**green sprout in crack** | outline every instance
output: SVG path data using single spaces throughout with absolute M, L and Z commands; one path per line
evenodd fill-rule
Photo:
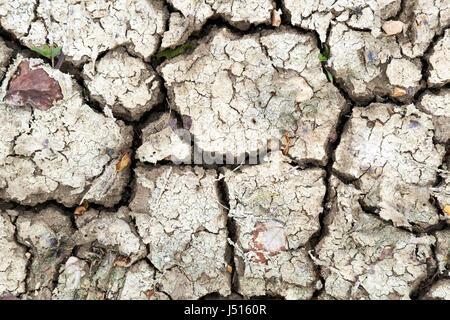
M 170 59 L 175 57 L 183 53 L 188 50 L 192 50 L 195 48 L 191 45 L 189 44 L 185 44 L 173 49 L 167 49 L 160 52 L 156 54 L 156 57 L 159 58 L 163 58 Z
M 328 45 L 324 43 L 323 47 L 323 51 L 319 53 L 318 57 L 327 76 L 329 81 L 333 84 L 334 80 L 333 76 L 326 66 L 325 66 L 329 58 L 330 54 L 330 49 Z
M 52 49 L 47 45 L 46 45 L 43 50 L 34 47 L 30 49 L 36 52 L 49 59 L 53 58 L 54 57 L 61 51 L 62 47 L 61 46 L 55 47 L 57 48 Z
M 54 67 L 54 57 L 61 52 L 62 47 L 60 46 L 57 47 L 52 49 L 47 45 L 46 44 L 43 50 L 35 47 L 29 48 L 33 51 L 36 52 L 41 55 L 51 60 L 52 62 L 52 67 Z M 60 61 L 58 61 L 58 65 L 60 65 Z M 58 59 L 61 60 L 63 59 Z
M 333 76 L 329 70 L 327 69 L 325 69 L 328 79 L 332 84 L 334 81 Z
M 84 86 L 83 89 L 83 97 L 84 103 L 88 103 L 89 102 L 89 98 L 87 92 L 87 90 Z

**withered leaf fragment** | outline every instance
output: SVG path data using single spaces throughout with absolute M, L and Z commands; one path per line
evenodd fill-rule
M 49 76 L 42 68 L 32 69 L 30 67 L 29 61 L 22 61 L 18 67 L 18 72 L 12 80 L 9 85 L 8 91 L 3 100 L 8 104 L 16 106 L 24 106 L 26 105 L 43 110 L 47 110 L 52 107 L 53 102 L 56 101 L 61 100 L 63 97 L 60 86 L 57 81 Z
M 81 215 L 88 209 L 88 205 L 89 206 L 87 201 L 84 201 L 82 205 L 77 207 L 74 212 L 74 215 Z
M 154 290 L 148 290 L 146 293 L 147 298 L 151 298 L 154 294 Z
M 287 134 L 285 135 L 286 141 L 286 146 L 283 151 L 283 155 L 285 155 L 289 152 L 289 148 L 290 140 L 289 136 Z
M 444 209 L 442 210 L 450 216 L 450 205 L 445 205 Z
M 127 265 L 130 261 L 130 258 L 125 256 L 122 256 L 120 257 L 115 261 L 114 266 L 123 267 Z
M 122 157 L 120 161 L 117 163 L 116 168 L 116 172 L 119 172 L 126 168 L 131 162 L 131 158 L 129 156 L 127 151 Z
M 403 96 L 408 92 L 403 88 L 399 87 L 395 86 L 397 87 L 394 87 L 393 94 L 392 92 L 391 97 L 399 97 Z
M 258 263 L 266 263 L 267 259 L 266 255 L 270 256 L 274 256 L 278 254 L 282 251 L 286 251 L 288 247 L 287 238 L 286 234 L 285 227 L 281 222 L 273 220 L 262 222 L 257 222 L 254 227 L 253 236 L 253 246 L 249 248 L 251 252 L 252 250 L 256 255 L 249 260 Z

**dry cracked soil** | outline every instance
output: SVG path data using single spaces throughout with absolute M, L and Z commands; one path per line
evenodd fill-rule
M 450 251 L 450 0 L 0 0 L 0 299 L 239 299 L 262 298 L 293 299 L 450 299 L 450 279 L 448 259 Z

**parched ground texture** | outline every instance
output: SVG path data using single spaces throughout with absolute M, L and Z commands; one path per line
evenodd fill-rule
M 245 299 L 256 298 L 309 299 L 450 299 L 450 86 L 450 0 L 51 0 L 0 0 L 0 299 Z M 61 48 L 52 58 L 37 53 L 46 46 Z

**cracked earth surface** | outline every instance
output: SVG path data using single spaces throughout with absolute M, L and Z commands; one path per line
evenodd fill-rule
M 257 298 L 304 299 L 450 299 L 450 170 L 450 60 L 450 0 L 219 0 L 0 0 L 0 299 L 244 299 Z M 61 46 L 61 53 L 49 60 L 30 49 Z M 126 153 L 132 162 L 118 169 Z

